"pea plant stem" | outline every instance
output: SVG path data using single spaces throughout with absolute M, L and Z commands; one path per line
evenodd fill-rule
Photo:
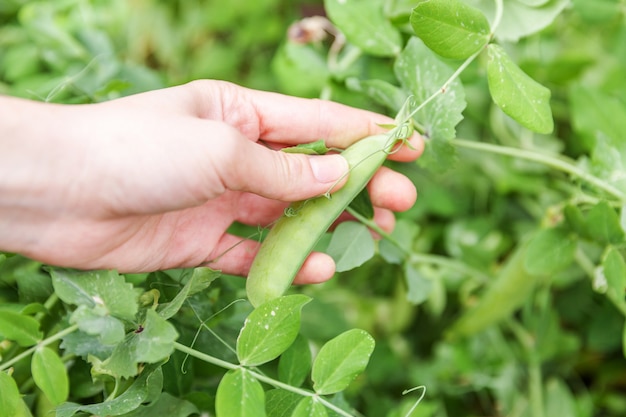
M 173 347 L 177 350 L 203 361 L 220 367 L 225 369 L 232 370 L 242 369 L 258 380 L 278 388 L 292 392 L 302 396 L 315 398 L 319 402 L 339 415 L 346 417 L 353 417 L 353 415 L 338 407 L 329 402 L 315 393 L 286 384 L 237 364 L 231 363 L 201 352 L 182 344 L 175 342 Z
M 55 342 L 56 341 L 77 330 L 79 325 L 73 325 L 45 339 L 6 362 L 7 363 L 0 364 L 0 371 L 7 369 L 24 358 L 29 356 L 39 348 L 44 347 Z
M 540 163 L 576 177 L 601 190 L 624 203 L 626 203 L 626 194 L 620 190 L 603 180 L 585 171 L 562 157 L 548 155 L 533 151 L 481 142 L 466 140 L 457 138 L 451 140 L 451 144 L 468 149 L 476 150 L 518 158 Z

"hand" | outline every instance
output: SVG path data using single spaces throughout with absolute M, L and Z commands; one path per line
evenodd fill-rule
M 103 103 L 86 105 L 54 105 L 0 97 L 0 108 L 7 117 L 0 120 L 0 249 L 23 254 L 46 263 L 82 269 L 117 269 L 124 273 L 206 265 L 225 273 L 245 276 L 260 244 L 253 239 L 245 240 L 225 232 L 234 221 L 266 227 L 279 217 L 289 202 L 323 194 L 348 171 L 347 163 L 340 155 L 312 156 L 279 152 L 275 149 L 324 138 L 331 147 L 344 148 L 362 137 L 384 131 L 378 124 L 391 122 L 383 116 L 326 101 L 295 98 L 272 93 L 256 91 L 217 81 L 197 81 L 181 86 L 140 94 Z M 376 209 L 376 222 L 385 230 L 393 229 L 393 212 L 409 209 L 417 198 L 414 186 L 406 177 L 383 167 L 368 186 Z M 315 253 L 309 257 L 295 281 L 302 283 L 320 282 L 333 276 L 334 264 L 327 255 Z M 415 160 L 422 151 L 422 140 L 417 135 L 410 140 L 414 149 L 405 146 L 389 157 L 401 161 Z

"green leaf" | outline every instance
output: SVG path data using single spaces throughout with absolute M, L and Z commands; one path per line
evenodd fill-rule
M 370 231 L 366 226 L 361 223 L 349 221 L 339 224 L 333 233 L 332 238 L 327 249 L 327 253 L 335 260 L 337 272 L 348 271 L 361 265 L 373 257 L 375 253 L 375 243 Z
M 626 130 L 626 105 L 616 97 L 585 85 L 579 84 L 571 87 L 569 94 L 571 113 L 571 120 L 575 131 L 584 137 L 587 150 L 593 150 L 598 132 L 610 139 L 611 145 L 622 151 L 626 151 L 626 140 L 623 135 Z
M 537 274 L 550 275 L 560 271 L 568 267 L 573 261 L 577 246 L 577 242 L 566 230 L 558 228 L 541 229 L 530 241 L 525 257 L 524 266 L 529 273 L 535 275 Z
M 395 56 L 400 52 L 402 41 L 399 31 L 385 18 L 383 11 L 383 0 L 325 0 L 324 3 L 326 12 L 332 21 L 343 33 L 350 42 L 368 54 L 376 56 Z
M 70 417 L 80 411 L 93 415 L 104 416 L 116 416 L 131 412 L 150 399 L 154 392 L 161 392 L 163 381 L 163 374 L 161 368 L 162 363 L 148 364 L 142 371 L 140 375 L 135 379 L 130 387 L 120 395 L 114 399 L 97 404 L 85 405 L 69 402 L 59 405 L 56 410 L 56 417 Z
M 31 365 L 31 371 L 34 382 L 43 392 L 51 403 L 55 405 L 59 405 L 67 400 L 69 393 L 69 380 L 66 368 L 62 361 L 56 352 L 48 347 L 45 347 L 36 349 L 33 355 Z
M 290 417 L 327 417 L 328 415 L 327 411 L 324 405 L 320 403 L 318 399 L 314 397 L 303 397 L 300 401 L 296 407 Z
M 185 301 L 188 297 L 209 287 L 209 286 L 214 280 L 220 276 L 220 272 L 207 268 L 195 268 L 190 278 L 183 288 L 170 303 L 159 305 L 158 312 L 161 317 L 167 320 L 176 314 L 180 309 Z
M 326 61 L 326 57 L 311 45 L 304 45 L 293 42 L 285 42 L 279 48 L 272 62 L 272 71 L 275 75 L 280 85 L 282 91 L 288 94 L 304 97 L 318 97 L 320 92 L 328 82 L 329 74 Z
M 550 25 L 561 12 L 570 4 L 570 0 L 551 0 L 547 1 L 539 0 L 504 0 L 503 7 L 502 19 L 495 33 L 496 39 L 509 42 L 516 42 L 522 38 L 538 32 Z M 496 3 L 492 0 L 466 0 L 469 4 L 478 8 L 487 16 L 494 16 Z
M 125 282 L 124 277 L 113 271 L 81 271 L 51 267 L 47 269 L 51 273 L 54 289 L 60 299 L 69 304 L 80 305 L 86 305 L 92 308 L 98 305 L 103 306 L 110 315 L 129 321 L 134 319 L 138 309 L 136 296 L 132 285 Z
M 279 380 L 293 386 L 301 386 L 311 369 L 312 359 L 310 350 L 307 339 L 299 334 L 293 343 L 280 357 L 278 368 L 278 374 Z
M 78 324 L 80 330 L 88 334 L 98 336 L 102 344 L 109 345 L 113 345 L 121 342 L 124 338 L 125 333 L 124 324 L 118 319 L 108 315 L 105 309 L 101 306 L 97 306 L 90 308 L 84 305 L 80 305 L 72 314 L 69 322 Z
M 456 136 L 455 127 L 463 118 L 462 113 L 466 106 L 464 89 L 458 79 L 450 84 L 444 93 L 440 95 L 423 107 L 414 117 L 416 123 L 424 129 L 420 132 L 426 139 L 426 149 L 419 161 L 420 164 L 436 171 L 443 171 L 448 169 L 453 165 L 456 156 L 454 148 L 447 142 Z M 394 71 L 402 86 L 414 96 L 416 104 L 420 105 L 433 95 L 439 93 L 440 89 L 453 73 L 452 69 L 445 64 L 428 48 L 417 37 L 412 37 L 394 64 Z
M 491 44 L 488 48 L 488 63 L 487 68 L 489 91 L 494 101 L 502 111 L 525 127 L 536 132 L 546 134 L 552 132 L 554 125 L 550 103 L 550 90 L 535 81 L 523 72 L 510 58 L 503 48 L 499 45 Z
M 43 333 L 39 329 L 39 322 L 32 317 L 19 314 L 18 313 L 6 310 L 0 310 L 0 336 L 14 341 L 21 346 L 28 347 L 36 344 L 43 337 Z
M 584 238 L 590 238 L 590 233 L 588 229 L 585 217 L 582 212 L 578 207 L 574 205 L 568 204 L 563 211 L 564 216 L 568 224 L 572 229 L 575 232 L 580 236 Z
M 344 390 L 366 367 L 375 345 L 374 339 L 365 331 L 360 329 L 353 329 L 345 332 L 324 344 L 320 350 L 313 364 L 312 373 L 313 387 L 316 393 L 323 395 L 335 393 Z
M 592 207 L 587 216 L 587 223 L 590 235 L 596 241 L 607 244 L 618 244 L 624 241 L 625 237 L 625 233 L 620 224 L 620 218 L 616 212 L 605 200 Z
M 238 359 L 242 365 L 255 366 L 268 362 L 276 358 L 288 348 L 295 340 L 299 332 L 301 311 L 302 307 L 312 299 L 306 296 L 297 294 L 280 297 L 269 301 L 261 305 L 252 311 L 246 319 L 238 337 L 236 347 Z
M 18 415 L 18 411 L 22 406 L 22 399 L 15 380 L 4 371 L 0 371 L 0 410 L 7 416 L 14 416 Z
M 433 289 L 433 281 L 423 276 L 423 274 L 413 265 L 408 262 L 404 264 L 404 273 L 407 286 L 407 301 L 415 305 L 420 304 L 428 299 Z
M 441 56 L 454 59 L 466 59 L 483 48 L 490 40 L 490 26 L 484 14 L 479 10 L 457 0 L 421 0 L 413 10 L 410 19 L 411 25 L 417 36 L 421 38 L 428 47 Z
M 117 377 L 127 378 L 136 375 L 139 363 L 156 363 L 166 358 L 174 351 L 174 343 L 179 335 L 173 325 L 157 314 L 154 310 L 147 309 L 145 320 L 137 330 L 126 335 L 124 341 L 118 344 L 109 358 L 103 361 L 90 358 L 95 371 Z
M 346 81 L 346 85 L 350 90 L 362 93 L 366 95 L 380 104 L 386 107 L 393 113 L 397 113 L 406 101 L 407 97 L 406 91 L 386 81 L 377 79 L 365 80 L 360 80 L 356 78 L 348 78 Z
M 161 392 L 157 400 L 148 405 L 142 406 L 128 413 L 122 415 L 119 417 L 152 417 L 156 416 L 179 417 L 187 417 L 193 414 L 199 414 L 197 407 L 192 403 L 183 399 L 175 397 L 166 392 Z
M 623 299 L 626 292 L 626 263 L 620 252 L 615 247 L 610 247 L 603 258 L 602 265 L 603 271 L 609 290 L 614 291 L 617 296 Z
M 240 368 L 226 373 L 218 385 L 216 396 L 216 403 L 215 408 L 217 417 L 265 417 L 265 393 L 260 383 L 244 369 Z
M 266 392 L 266 409 L 268 417 L 290 417 L 298 404 L 301 400 L 302 396 L 296 393 L 295 393 L 281 389 L 272 389 Z
M 374 215 L 374 208 L 367 188 L 363 188 L 351 202 L 348 207 L 350 208 L 360 215 L 367 219 L 373 219 Z
M 573 395 L 566 383 L 559 379 L 552 378 L 546 383 L 545 392 L 545 398 L 546 402 L 544 415 L 549 416 L 574 416 L 578 415 L 578 408 Z
M 281 151 L 288 153 L 298 153 L 312 155 L 323 155 L 330 151 L 330 149 L 326 147 L 324 139 L 320 139 L 313 142 L 301 144 L 294 146 L 281 149 Z

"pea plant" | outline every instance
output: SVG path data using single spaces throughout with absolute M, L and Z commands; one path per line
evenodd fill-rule
M 625 371 L 626 261 L 626 82 L 623 78 L 626 54 L 619 41 L 601 43 L 610 53 L 597 46 L 603 33 L 586 30 L 599 27 L 619 40 L 626 12 L 622 0 L 324 0 L 322 14 L 297 20 L 278 48 L 271 65 L 281 90 L 297 95 L 334 100 L 396 116 L 386 133 L 366 138 L 345 150 L 329 150 L 323 140 L 282 151 L 310 153 L 342 152 L 352 168 L 346 186 L 319 197 L 292 204 L 267 233 L 233 224 L 232 233 L 259 235 L 260 250 L 246 281 L 204 268 L 121 275 L 115 271 L 80 271 L 47 266 L 15 254 L 0 254 L 0 416 L 269 416 L 461 416 L 468 415 L 571 416 L 617 415 L 624 409 L 623 380 L 612 370 Z M 120 59 L 108 73 L 100 68 L 89 48 L 107 43 L 106 31 L 90 34 L 75 24 L 58 32 L 58 21 L 71 21 L 69 7 L 43 4 L 20 8 L 20 23 L 37 22 L 62 41 L 61 52 L 72 46 L 87 66 L 41 98 L 62 101 L 97 101 L 132 92 L 123 73 L 139 74 Z M 398 214 L 396 231 L 387 233 L 376 225 L 365 185 L 383 163 L 413 179 L 422 197 L 413 210 Z M 68 71 L 60 53 L 38 57 L 37 49 L 19 43 L 0 57 L 1 89 L 18 94 L 22 72 L 29 81 L 38 65 Z M 324 250 L 336 260 L 338 278 L 320 286 L 290 287 L 294 276 L 311 250 Z M 417 164 L 389 163 L 385 158 L 415 130 L 424 137 L 427 148 Z M 33 58 L 31 67 L 10 57 L 26 50 Z M 50 38 L 36 35 L 34 45 L 50 48 Z M 352 218 L 327 231 L 346 210 Z M 31 39 L 14 27 L 10 39 Z M 277 8 L 280 2 L 266 0 L 258 3 Z M 82 15 L 92 15 L 84 2 Z

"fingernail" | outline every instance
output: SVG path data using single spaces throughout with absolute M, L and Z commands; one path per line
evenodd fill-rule
M 339 155 L 328 155 L 324 156 L 310 156 L 309 161 L 313 174 L 316 180 L 322 183 L 330 183 L 338 180 L 349 171 L 349 167 L 346 159 Z

